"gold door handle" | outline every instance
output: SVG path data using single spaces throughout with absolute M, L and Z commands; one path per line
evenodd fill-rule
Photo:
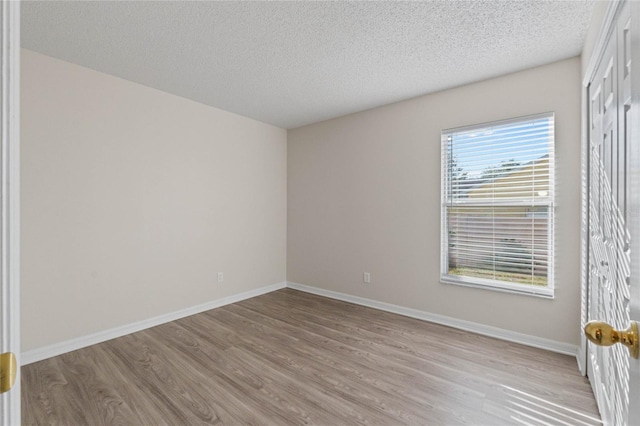
M 593 343 L 600 346 L 610 346 L 616 343 L 623 343 L 629 350 L 632 357 L 637 358 L 639 357 L 639 346 L 638 323 L 632 320 L 629 329 L 623 331 L 614 329 L 614 328 L 605 322 L 591 321 L 584 326 L 584 332 L 587 338 Z
M 16 375 L 17 369 L 17 364 L 15 355 L 11 352 L 7 352 L 0 355 L 0 393 L 6 392 L 12 388 L 15 382 Z

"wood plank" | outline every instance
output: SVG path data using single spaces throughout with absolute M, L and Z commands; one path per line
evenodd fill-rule
M 333 425 L 352 424 L 388 425 L 393 424 L 467 425 L 534 424 L 598 424 L 599 418 L 588 381 L 578 374 L 576 359 L 377 310 L 288 289 L 284 289 L 26 366 L 22 370 L 22 416 L 25 425 L 252 424 L 286 425 L 303 424 Z

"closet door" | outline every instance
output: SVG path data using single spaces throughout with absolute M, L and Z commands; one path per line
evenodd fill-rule
M 615 23 L 589 86 L 589 114 L 588 118 L 589 140 L 589 171 L 588 252 L 589 320 L 606 323 L 618 330 L 627 330 L 639 316 L 638 304 L 640 279 L 638 266 L 640 231 L 640 194 L 640 162 L 638 133 L 631 127 L 638 108 L 632 93 L 637 90 L 633 79 L 639 70 L 632 60 L 633 45 L 638 43 L 629 2 L 620 7 Z M 636 407 L 630 407 L 630 391 L 635 394 L 640 383 L 638 375 L 638 361 L 626 345 L 599 346 L 591 343 L 588 348 L 588 373 L 604 423 L 614 425 L 637 424 L 640 420 Z M 604 325 L 598 328 L 592 325 L 592 339 L 607 344 L 607 333 L 615 334 Z

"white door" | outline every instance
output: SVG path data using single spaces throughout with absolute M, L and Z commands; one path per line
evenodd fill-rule
M 19 150 L 19 113 L 20 63 L 20 27 L 19 2 L 2 0 L 0 11 L 0 76 L 0 89 L 2 101 L 0 105 L 0 329 L 0 377 L 0 391 L 9 386 L 11 365 L 16 366 L 17 373 L 15 383 L 10 389 L 0 394 L 0 426 L 20 424 L 20 406 L 19 347 L 19 310 L 20 306 L 19 293 Z M 15 354 L 15 358 L 11 357 L 11 353 Z
M 640 47 L 637 22 L 640 5 L 631 1 L 619 5 L 608 37 L 588 88 L 589 99 L 588 116 L 589 139 L 588 160 L 588 278 L 589 291 L 587 319 L 606 322 L 618 330 L 627 330 L 632 320 L 640 321 L 640 133 L 638 100 L 640 73 Z M 606 347 L 588 344 L 587 373 L 592 385 L 604 423 L 612 425 L 640 425 L 640 385 L 639 360 L 632 357 L 629 350 L 621 344 Z

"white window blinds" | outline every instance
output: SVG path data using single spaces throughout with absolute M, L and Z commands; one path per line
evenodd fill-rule
M 553 264 L 554 136 L 554 115 L 550 113 L 477 126 L 442 131 L 442 280 L 446 282 L 494 287 L 507 290 L 553 296 Z

